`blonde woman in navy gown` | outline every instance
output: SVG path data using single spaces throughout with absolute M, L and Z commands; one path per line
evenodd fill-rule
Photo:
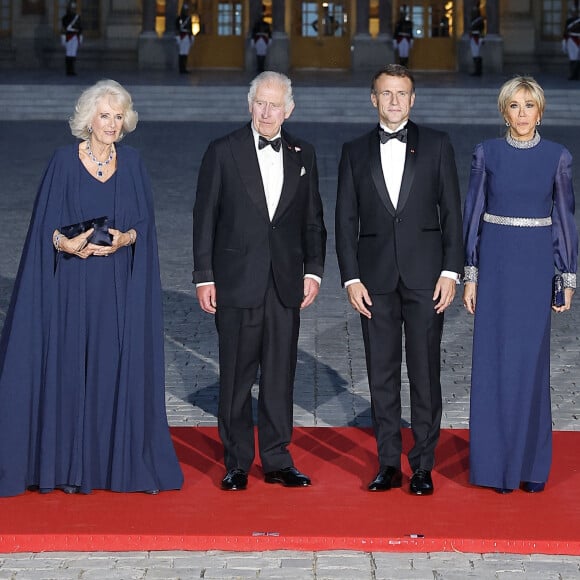
M 576 282 L 578 236 L 574 219 L 574 199 L 571 155 L 565 147 L 542 138 L 537 130 L 545 107 L 545 97 L 541 86 L 531 77 L 517 77 L 502 85 L 497 104 L 508 128 L 504 138 L 490 140 L 477 145 L 474 152 L 464 215 L 464 234 L 466 253 L 464 304 L 468 312 L 475 314 L 470 417 L 470 480 L 472 484 L 490 487 L 503 494 L 519 488 L 529 492 L 542 492 L 549 475 L 552 456 L 550 368 L 551 283 L 555 266 L 564 276 L 565 306 L 551 308 L 558 313 L 570 308 Z

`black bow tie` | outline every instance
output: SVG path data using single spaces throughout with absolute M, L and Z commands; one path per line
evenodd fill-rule
M 270 145 L 276 152 L 280 152 L 282 142 L 280 137 L 276 138 L 272 140 L 269 140 L 262 136 L 259 136 L 259 141 L 258 146 L 260 150 Z
M 402 128 L 398 131 L 391 133 L 386 132 L 382 127 L 379 127 L 379 134 L 381 143 L 383 144 L 387 142 L 391 139 L 397 139 L 403 143 L 407 143 L 407 127 Z

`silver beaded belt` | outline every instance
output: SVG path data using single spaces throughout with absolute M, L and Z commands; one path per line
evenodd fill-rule
M 510 217 L 493 215 L 486 212 L 483 216 L 483 220 L 486 222 L 500 225 L 522 227 L 543 227 L 552 225 L 552 220 L 551 216 L 543 218 L 530 218 Z

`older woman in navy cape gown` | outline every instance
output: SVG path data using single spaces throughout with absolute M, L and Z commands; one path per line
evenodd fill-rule
M 183 478 L 170 437 L 165 410 L 162 299 L 152 195 L 148 175 L 136 149 L 114 144 L 138 122 L 129 94 L 115 81 L 102 81 L 82 94 L 70 126 L 82 142 L 59 148 L 51 158 L 38 192 L 0 344 L 0 496 L 18 495 L 28 489 L 89 493 L 92 489 L 153 492 L 181 488 Z M 87 240 L 93 229 L 68 239 L 59 232 L 60 227 L 107 215 L 113 243 L 109 246 L 95 245 Z M 79 114 L 89 108 L 89 125 L 78 128 Z
M 540 137 L 537 130 L 544 108 L 545 100 L 543 90 L 531 77 L 516 77 L 503 85 L 498 99 L 499 109 L 508 127 L 505 138 L 486 141 L 475 148 L 464 214 L 466 261 L 464 303 L 468 311 L 475 314 L 470 417 L 470 479 L 473 484 L 495 488 L 499 493 L 507 493 L 520 487 L 529 493 L 542 491 L 548 478 L 552 457 L 550 384 L 551 283 L 555 267 L 563 273 L 566 300 L 564 306 L 552 308 L 558 313 L 569 309 L 576 282 L 578 238 L 574 218 L 575 202 L 572 181 L 572 157 L 563 146 Z

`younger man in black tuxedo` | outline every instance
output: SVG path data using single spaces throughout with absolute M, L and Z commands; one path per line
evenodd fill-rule
M 410 385 L 412 429 L 415 443 L 408 456 L 412 473 L 410 492 L 419 496 L 433 493 L 431 471 L 434 464 L 434 452 L 439 437 L 442 406 L 440 378 L 440 343 L 443 325 L 443 313 L 453 300 L 458 274 L 463 266 L 462 229 L 459 188 L 453 150 L 447 134 L 413 124 L 408 118 L 415 99 L 414 79 L 407 69 L 399 65 L 389 65 L 375 74 L 371 88 L 371 100 L 379 115 L 379 125 L 363 136 L 344 145 L 340 162 L 336 215 L 336 246 L 342 283 L 346 287 L 350 303 L 361 316 L 371 400 L 373 424 L 377 441 L 380 470 L 368 487 L 373 492 L 402 486 L 401 463 L 401 400 L 402 330 L 404 326 L 407 367 Z
M 281 126 L 294 109 L 290 78 L 267 70 L 251 82 L 248 98 L 251 123 L 211 143 L 204 156 L 200 169 L 193 218 L 194 281 L 201 309 L 215 315 L 219 339 L 220 389 L 218 420 L 219 433 L 224 446 L 226 472 L 221 489 L 235 491 L 246 489 L 248 472 L 254 459 L 254 430 L 252 414 L 251 389 L 260 368 L 260 389 L 258 403 L 258 435 L 260 456 L 266 482 L 297 488 L 310 485 L 310 479 L 295 468 L 288 450 L 293 426 L 293 390 L 301 309 L 310 305 L 318 294 L 325 258 L 326 236 L 314 148 L 310 144 L 290 136 Z

